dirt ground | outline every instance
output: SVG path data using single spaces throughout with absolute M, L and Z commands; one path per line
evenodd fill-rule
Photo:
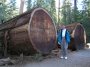
M 20 62 L 18 63 L 20 64 L 10 65 L 0 66 L 1 67 L 90 67 L 90 49 L 83 49 L 85 50 L 75 51 L 71 52 L 70 50 L 68 53 L 68 59 L 67 60 L 63 59 L 61 59 L 57 56 L 53 55 L 54 56 L 49 56 L 45 58 L 45 56 L 43 60 L 39 60 L 33 61 L 28 57 L 29 58 L 24 57 L 26 58 L 22 59 L 24 61 Z

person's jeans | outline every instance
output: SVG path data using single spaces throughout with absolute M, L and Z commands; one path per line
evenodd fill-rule
M 67 55 L 68 44 L 66 42 L 65 37 L 62 38 L 61 47 L 61 56 L 66 57 Z

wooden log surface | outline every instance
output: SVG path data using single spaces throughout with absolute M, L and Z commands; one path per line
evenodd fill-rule
M 70 24 L 66 25 L 66 29 L 70 32 L 71 40 L 69 44 L 69 49 L 74 50 L 84 49 L 86 44 L 86 33 L 84 28 L 82 24 L 78 23 L 75 22 L 75 23 Z M 60 25 L 55 26 L 57 27 L 57 33 L 59 31 L 62 25 L 61 23 Z M 58 47 L 60 47 L 59 45 Z
M 7 36 L 8 34 L 7 39 L 3 39 L 6 40 L 7 40 L 7 48 L 9 53 L 14 53 L 18 54 L 23 53 L 27 54 L 31 53 L 30 54 L 35 52 L 39 52 L 45 54 L 50 53 L 50 51 L 54 49 L 56 46 L 56 31 L 55 26 L 50 15 L 49 14 L 45 9 L 41 8 L 37 8 L 33 9 L 24 13 L 13 18 L 0 25 L 0 34 L 3 34 L 1 35 L 0 36 L 1 37 L 2 37 L 6 36 L 4 34 L 6 33 L 3 33 L 7 31 L 7 33 L 8 31 Z M 3 38 L 0 38 L 1 39 Z
M 78 23 L 71 23 L 73 24 L 66 25 L 67 30 L 70 32 L 71 36 L 71 41 L 69 47 L 70 49 L 75 50 L 84 49 L 86 44 L 86 33 L 84 28 L 82 24 Z

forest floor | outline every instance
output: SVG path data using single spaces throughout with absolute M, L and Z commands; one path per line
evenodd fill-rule
M 59 53 L 59 51 L 57 55 L 54 54 L 51 54 L 47 56 L 43 57 L 38 54 L 39 55 L 34 56 L 34 58 L 30 56 L 23 56 L 23 59 L 22 56 L 18 59 L 16 60 L 20 60 L 18 62 L 13 65 L 7 65 L 7 64 L 3 66 L 0 66 L 1 67 L 90 67 L 90 49 L 89 48 L 85 48 L 87 49 L 76 51 L 72 51 L 74 52 L 68 51 L 68 59 L 67 60 L 63 59 L 60 59 L 59 55 L 58 57 Z

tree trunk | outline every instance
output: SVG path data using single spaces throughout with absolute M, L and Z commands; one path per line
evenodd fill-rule
M 77 6 L 77 0 L 74 0 L 74 22 L 77 22 L 76 16 Z
M 60 13 L 60 0 L 59 0 L 58 5 L 58 24 L 60 22 L 59 19 L 60 15 L 59 17 Z
M 22 14 L 23 13 L 24 5 L 24 1 L 26 0 L 21 0 L 20 7 L 19 14 Z

